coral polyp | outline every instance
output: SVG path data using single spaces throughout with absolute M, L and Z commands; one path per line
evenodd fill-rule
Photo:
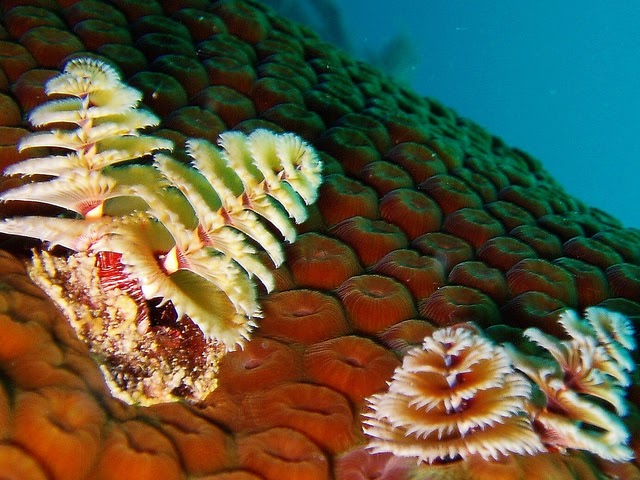
M 31 275 L 58 302 L 81 338 L 85 339 L 126 399 L 150 403 L 179 396 L 199 400 L 214 388 L 218 360 L 224 353 L 242 346 L 261 315 L 256 278 L 268 293 L 275 287 L 271 269 L 284 262 L 283 243 L 296 240 L 295 224 L 307 219 L 306 205 L 315 201 L 321 180 L 321 164 L 314 150 L 294 134 L 276 134 L 260 128 L 247 136 L 239 132 L 222 132 L 217 146 L 198 138 L 186 142 L 192 165 L 181 163 L 167 154 L 174 148 L 171 141 L 140 132 L 160 122 L 156 116 L 137 107 L 143 95 L 122 82 L 116 70 L 100 60 L 81 58 L 68 62 L 63 73 L 48 81 L 45 93 L 63 97 L 36 107 L 28 117 L 34 126 L 55 128 L 30 134 L 20 142 L 20 150 L 46 146 L 64 153 L 29 159 L 6 168 L 6 175 L 47 175 L 49 179 L 27 183 L 2 194 L 0 200 L 47 203 L 64 209 L 60 218 L 29 216 L 6 219 L 0 222 L 0 232 L 32 237 L 76 251 L 69 259 L 60 259 L 46 252 L 35 252 Z M 270 260 L 271 267 L 261 259 L 261 249 Z

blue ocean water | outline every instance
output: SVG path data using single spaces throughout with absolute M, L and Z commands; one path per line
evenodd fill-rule
M 640 178 L 640 30 L 636 27 L 640 12 L 640 2 L 630 1 L 602 2 L 594 0 L 562 2 L 539 0 L 534 2 L 447 0 L 394 0 L 311 0 L 291 3 L 325 10 L 324 17 L 317 26 L 357 56 L 378 62 L 423 95 L 437 98 L 463 116 L 473 119 L 494 134 L 537 157 L 569 193 L 623 221 L 626 226 L 640 228 L 640 196 L 638 186 Z

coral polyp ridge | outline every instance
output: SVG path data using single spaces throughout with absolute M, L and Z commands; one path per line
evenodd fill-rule
M 275 287 L 272 270 L 284 261 L 283 242 L 294 242 L 297 233 L 294 226 L 307 218 L 306 206 L 315 201 L 321 180 L 321 164 L 314 150 L 296 135 L 259 129 L 248 135 L 238 132 L 223 132 L 217 146 L 198 138 L 186 142 L 191 164 L 180 163 L 170 155 L 174 145 L 169 140 L 140 132 L 159 123 L 157 116 L 139 108 L 142 94 L 122 82 L 116 70 L 101 60 L 81 58 L 68 61 L 63 72 L 46 83 L 46 94 L 61 97 L 36 107 L 28 117 L 32 125 L 46 129 L 26 136 L 19 143 L 20 151 L 40 147 L 54 148 L 57 154 L 24 160 L 5 169 L 5 175 L 47 175 L 47 180 L 29 182 L 0 194 L 0 200 L 53 204 L 69 213 L 56 217 L 23 216 L 0 221 L 0 232 L 31 237 L 75 251 L 71 259 L 60 261 L 46 251 L 35 252 L 30 274 L 53 297 L 108 373 L 107 380 L 127 401 L 153 403 L 179 397 L 200 400 L 214 388 L 218 359 L 226 352 L 243 346 L 261 315 L 258 298 L 261 285 L 267 293 Z M 197 354 L 186 352 L 187 337 L 196 331 Z M 166 345 L 180 343 L 185 349 L 172 352 Z M 143 157 L 152 158 L 152 162 L 134 163 Z M 267 262 L 261 260 L 260 251 L 266 252 Z

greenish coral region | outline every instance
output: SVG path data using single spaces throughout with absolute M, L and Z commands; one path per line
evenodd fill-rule
M 435 100 L 421 97 L 254 0 L 0 0 L 0 155 L 4 254 L 0 255 L 0 477 L 46 479 L 380 479 L 640 479 L 636 334 L 640 317 L 640 233 L 566 193 L 537 160 Z M 65 67 L 94 65 L 93 74 L 65 77 Z M 91 84 L 100 85 L 93 98 L 67 94 Z M 72 168 L 81 157 L 95 162 L 82 174 Z M 148 368 L 131 367 L 136 359 Z

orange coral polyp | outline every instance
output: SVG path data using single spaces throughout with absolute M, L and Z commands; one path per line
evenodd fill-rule
M 38 462 L 20 447 L 14 445 L 2 444 L 0 447 L 0 475 L 9 480 L 18 480 L 22 479 L 39 480 L 46 480 L 48 476 Z
M 87 477 L 96 459 L 101 446 L 100 434 L 105 420 L 105 415 L 91 400 L 91 396 L 83 392 L 58 388 L 45 388 L 40 393 L 24 392 L 17 398 L 14 425 L 17 430 L 16 443 L 29 451 L 57 478 L 63 478 L 71 480 L 81 480 Z
M 137 420 L 132 420 L 117 424 L 111 424 L 104 440 L 102 455 L 100 460 L 92 471 L 90 477 L 99 480 L 147 479 L 161 478 L 165 480 L 178 480 L 183 477 L 180 470 L 177 454 L 170 440 L 153 427 Z
M 307 350 L 304 359 L 305 370 L 313 381 L 331 388 L 341 393 L 351 400 L 356 404 L 360 404 L 365 397 L 384 389 L 387 381 L 399 363 L 395 355 L 367 338 L 353 336 L 345 336 L 315 344 Z
M 281 341 L 287 341 L 309 345 L 343 335 L 347 334 L 350 329 L 342 308 L 339 302 L 332 296 L 312 290 L 292 290 L 272 294 L 263 301 L 263 317 L 260 321 L 259 333 L 263 336 Z
M 338 238 L 355 250 L 364 266 L 369 267 L 373 265 L 387 254 L 397 249 L 404 248 L 407 246 L 407 239 L 403 232 L 396 226 L 383 220 L 373 220 L 362 217 L 353 217 L 343 221 L 331 228 L 330 233 Z
M 285 478 L 292 480 L 325 480 L 329 474 L 329 465 L 325 454 L 312 442 L 303 435 L 294 430 L 286 428 L 273 428 L 268 430 L 243 437 L 238 440 L 238 459 L 241 466 L 256 473 L 266 480 L 281 480 Z
M 254 421 L 257 430 L 279 427 L 287 427 L 303 433 L 322 449 L 335 455 L 343 451 L 355 442 L 357 437 L 352 410 L 348 400 L 332 389 L 319 385 L 295 382 L 279 385 L 267 391 L 252 397 L 244 404 L 248 407 L 248 411 L 255 412 L 257 416 Z
M 188 407 L 175 403 L 156 404 L 152 408 L 152 412 L 159 414 L 162 419 L 161 429 L 165 434 L 175 445 L 177 450 L 183 459 L 186 470 L 192 475 L 202 475 L 231 467 L 235 464 L 231 460 L 235 453 L 231 439 L 227 433 L 215 425 L 197 416 L 189 415 Z
M 337 293 L 342 302 L 350 320 L 356 329 L 363 332 L 373 334 L 381 333 L 385 329 L 398 322 L 416 316 L 411 295 L 405 287 L 391 278 L 379 275 L 361 275 L 350 278 L 338 288 Z
M 386 275 L 395 279 L 402 283 L 412 294 L 416 302 L 423 300 L 436 290 L 445 285 L 444 273 L 441 264 L 434 257 L 422 256 L 413 250 L 405 249 L 400 249 L 389 253 L 373 266 L 373 271 L 379 274 Z
M 243 349 L 232 352 L 222 358 L 218 375 L 219 381 L 226 384 L 229 392 L 234 394 L 250 392 L 265 389 L 284 382 L 298 378 L 301 374 L 301 361 L 297 352 L 284 344 L 273 340 L 257 338 Z
M 288 265 L 294 279 L 299 286 L 329 290 L 333 290 L 349 278 L 362 271 L 357 258 L 352 249 L 335 239 L 310 232 L 302 235 L 287 249 Z

